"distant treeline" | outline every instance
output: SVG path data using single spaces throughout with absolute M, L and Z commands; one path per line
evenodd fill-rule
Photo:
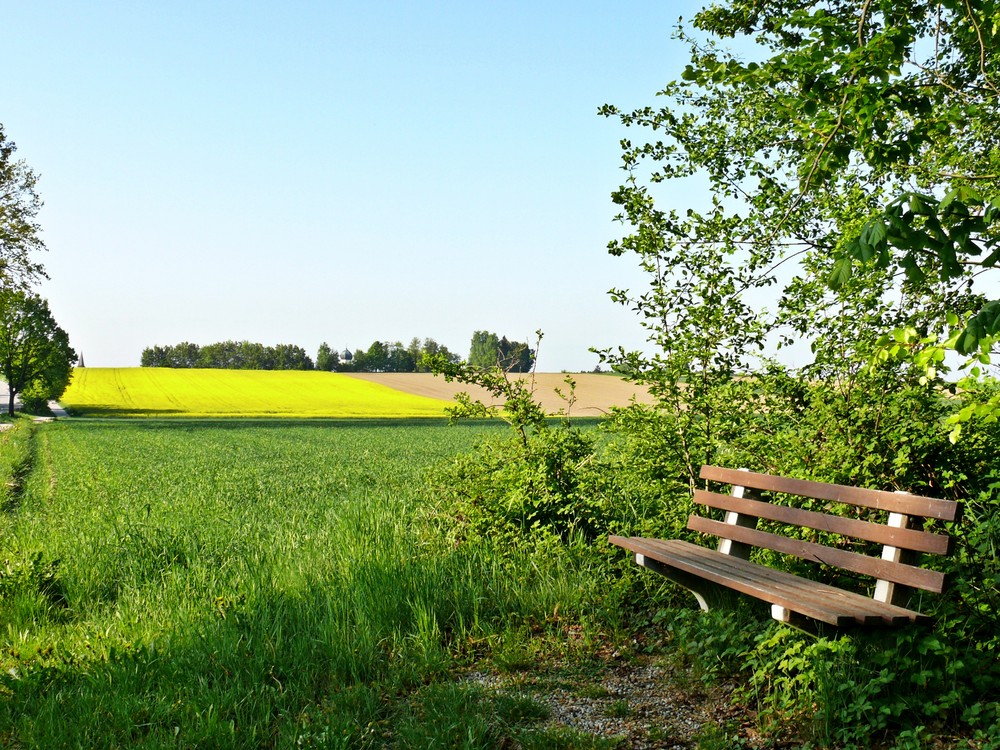
M 154 346 L 144 349 L 141 356 L 141 367 L 271 370 L 315 370 L 347 372 L 426 372 L 425 357 L 441 355 L 451 362 L 459 362 L 462 358 L 430 338 L 419 339 L 415 337 L 406 346 L 400 342 L 375 341 L 366 349 L 336 351 L 325 342 L 320 345 L 315 362 L 301 346 L 283 344 L 270 346 L 248 341 L 228 341 L 200 346 L 189 341 L 170 346 Z M 524 343 L 511 341 L 486 331 L 476 331 L 472 337 L 469 361 L 474 367 L 489 368 L 498 365 L 511 372 L 527 372 L 532 368 L 535 352 Z
M 172 346 L 155 346 L 144 349 L 141 356 L 141 366 L 149 367 L 275 370 L 315 370 L 315 364 L 303 348 L 295 345 L 281 344 L 270 346 L 247 341 L 227 341 L 201 346 L 186 341 Z
M 228 341 L 201 346 L 190 342 L 184 342 L 174 345 L 148 347 L 142 351 L 140 364 L 144 367 L 230 369 L 269 370 L 317 370 L 345 372 L 419 372 L 427 370 L 423 365 L 424 355 L 442 355 L 454 363 L 462 359 L 429 337 L 422 340 L 415 338 L 405 347 L 401 342 L 375 341 L 366 349 L 336 351 L 324 342 L 319 348 L 315 362 L 301 346 L 282 344 L 272 346 L 246 341 Z
M 426 338 L 422 341 L 415 336 L 407 346 L 399 342 L 375 341 L 367 349 L 345 350 L 339 353 L 324 343 L 320 345 L 316 362 L 316 369 L 343 372 L 424 372 L 428 369 L 423 364 L 425 355 L 444 355 L 449 361 L 456 362 L 462 360 L 460 355 L 450 352 L 446 346 L 438 344 L 434 339 Z

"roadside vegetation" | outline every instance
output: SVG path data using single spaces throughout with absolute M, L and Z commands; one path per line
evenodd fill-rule
M 12 417 L 6 416 L 0 423 L 0 509 L 7 511 L 13 510 L 19 501 L 25 477 L 30 470 L 33 453 L 32 437 L 34 425 L 30 419 L 18 416 Z

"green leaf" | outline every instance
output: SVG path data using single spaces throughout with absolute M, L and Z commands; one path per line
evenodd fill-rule
M 1000 332 L 1000 301 L 992 300 L 984 305 L 976 315 L 972 322 L 974 322 L 982 328 L 984 333 L 993 335 Z
M 870 221 L 866 224 L 861 236 L 863 242 L 876 249 L 881 249 L 886 243 L 888 232 L 888 227 L 883 219 L 879 218 Z
M 971 324 L 961 333 L 956 341 L 955 346 L 956 351 L 963 355 L 967 355 L 975 351 L 978 347 L 979 340 L 981 337 L 981 332 L 975 325 Z
M 938 206 L 938 211 L 939 215 L 953 214 L 969 216 L 969 205 L 979 205 L 983 203 L 983 196 L 976 190 L 967 186 L 961 186 L 948 192 Z
M 953 192 L 957 193 L 959 200 L 965 204 L 981 204 L 983 201 L 983 197 L 981 193 L 973 187 L 965 185 L 957 188 Z
M 860 236 L 852 239 L 848 242 L 845 248 L 845 255 L 842 257 L 848 257 L 857 259 L 863 261 L 865 260 L 865 251 L 862 247 L 862 241 Z
M 985 267 L 991 267 L 995 266 L 998 260 L 1000 260 L 1000 246 L 995 250 L 991 253 L 985 258 L 983 259 L 982 264 Z
M 911 193 L 909 197 L 909 209 L 914 215 L 931 216 L 936 213 L 932 207 L 932 200 L 917 193 Z
M 831 272 L 828 277 L 827 282 L 831 289 L 838 290 L 848 283 L 852 276 L 853 272 L 853 262 L 851 257 L 846 256 L 837 259 Z
M 913 253 L 907 253 L 900 261 L 900 265 L 904 270 L 908 278 L 911 282 L 918 283 L 923 281 L 926 277 L 926 275 L 917 262 Z

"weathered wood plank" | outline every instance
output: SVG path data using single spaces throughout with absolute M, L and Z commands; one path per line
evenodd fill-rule
M 799 598 L 794 608 L 790 599 L 779 592 L 765 582 L 755 578 L 739 564 L 755 565 L 746 561 L 716 553 L 729 561 L 729 566 L 719 568 L 710 560 L 688 555 L 673 553 L 645 545 L 640 541 L 633 538 L 628 548 L 661 562 L 714 583 L 724 585 L 739 592 L 770 603 L 779 603 L 802 612 L 809 617 L 840 627 L 848 626 L 857 622 L 854 612 L 844 612 L 843 608 L 825 606 L 819 603 Z M 871 618 L 863 624 L 875 624 L 876 618 Z
M 777 590 L 787 591 L 790 596 L 808 598 L 817 596 L 828 605 L 838 601 L 840 606 L 878 616 L 891 625 L 928 618 L 913 610 L 877 601 L 866 596 L 803 578 L 787 572 L 774 569 L 754 563 L 747 563 L 753 566 L 753 575 L 763 581 L 767 581 Z M 676 556 L 680 548 L 682 555 L 697 557 L 720 572 L 726 573 L 731 567 L 715 551 L 678 540 L 663 540 L 641 539 L 648 547 L 662 554 Z
M 694 490 L 694 503 L 722 510 L 766 519 L 797 526 L 828 532 L 898 548 L 947 556 L 952 551 L 953 541 L 950 536 L 906 528 L 896 528 L 886 524 L 846 518 L 804 509 L 773 504 L 769 502 L 700 490 Z
M 793 539 L 773 533 L 730 525 L 695 515 L 689 517 L 688 528 L 695 531 L 732 539 L 818 563 L 834 566 L 847 570 L 909 586 L 939 593 L 943 590 L 945 578 L 943 573 L 918 567 L 870 557 L 859 553 L 836 549 L 807 541 Z
M 733 608 L 736 599 L 742 595 L 730 587 L 710 581 L 700 576 L 691 574 L 661 562 L 653 557 L 636 551 L 634 555 L 636 564 L 657 573 L 689 590 L 697 600 L 700 608 L 705 611 L 718 608 Z
M 927 621 L 927 617 L 918 612 L 877 602 L 867 597 L 808 580 L 747 561 L 735 559 L 711 550 L 679 540 L 656 540 L 640 538 L 610 537 L 611 542 L 687 573 L 734 589 L 742 593 L 808 617 L 840 627 L 851 624 L 870 625 Z
M 961 505 L 953 501 L 895 492 L 869 489 L 797 479 L 707 465 L 702 467 L 700 475 L 702 479 L 753 488 L 765 491 L 777 492 L 821 499 L 947 521 L 957 521 L 961 513 Z

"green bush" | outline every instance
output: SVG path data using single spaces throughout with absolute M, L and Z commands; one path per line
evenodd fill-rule
M 950 399 L 938 389 L 901 379 L 893 383 L 884 375 L 857 378 L 850 393 L 830 384 L 817 383 L 797 394 L 803 406 L 797 412 L 789 402 L 784 421 L 767 418 L 772 431 L 750 433 L 721 447 L 719 452 L 748 468 L 811 479 L 887 489 L 900 489 L 963 501 L 965 512 L 962 522 L 951 525 L 958 542 L 955 554 L 948 558 L 925 557 L 923 563 L 947 571 L 951 585 L 944 595 L 924 597 L 919 606 L 935 618 L 931 630 L 907 628 L 885 632 L 861 631 L 831 639 L 817 639 L 781 625 L 767 624 L 756 641 L 737 658 L 715 659 L 709 644 L 720 637 L 737 650 L 742 641 L 714 618 L 695 617 L 672 629 L 678 651 L 696 655 L 704 670 L 728 667 L 748 680 L 743 698 L 758 711 L 763 728 L 771 735 L 792 732 L 823 746 L 863 747 L 895 741 L 898 747 L 918 747 L 933 735 L 958 731 L 988 746 L 996 742 L 997 697 L 1000 693 L 1000 564 L 995 553 L 1000 546 L 1000 482 L 993 464 L 1000 453 L 1000 434 L 995 423 L 967 422 L 957 443 L 950 442 L 947 416 L 984 393 L 969 393 Z M 798 564 L 775 555 L 768 563 L 793 568 Z
M 595 435 L 575 428 L 566 427 L 535 430 L 523 442 L 518 436 L 508 435 L 482 441 L 473 453 L 459 456 L 439 466 L 430 478 L 440 500 L 440 509 L 456 522 L 458 533 L 464 537 L 516 540 L 538 534 L 551 534 L 565 540 L 578 535 L 589 541 L 606 532 L 608 515 L 612 512 L 604 497 L 593 491 L 600 481 L 602 467 L 595 453 Z
M 39 416 L 48 416 L 52 414 L 49 404 L 49 398 L 45 395 L 26 391 L 20 395 L 21 409 L 24 414 Z
M 759 714 L 762 729 L 770 736 L 796 734 L 803 742 L 838 747 L 865 747 L 877 744 L 917 748 L 937 735 L 958 732 L 983 747 L 997 747 L 1000 632 L 1000 471 L 994 467 L 1000 446 L 999 426 L 984 419 L 965 421 L 959 441 L 953 443 L 947 418 L 967 405 L 993 397 L 999 386 L 989 383 L 956 396 L 895 367 L 854 372 L 849 382 L 834 379 L 807 381 L 774 367 L 759 376 L 722 382 L 702 399 L 703 412 L 678 415 L 656 407 L 636 406 L 618 411 L 596 431 L 549 425 L 523 404 L 506 414 L 514 429 L 439 467 L 433 477 L 441 513 L 456 540 L 490 539 L 502 548 L 532 548 L 545 539 L 588 543 L 581 548 L 601 581 L 596 606 L 607 625 L 666 631 L 673 652 L 706 679 L 734 675 L 746 682 L 740 697 Z M 950 529 L 958 541 L 954 556 L 923 561 L 948 573 L 952 586 L 944 595 L 924 597 L 918 606 L 935 618 L 931 629 L 905 628 L 883 632 L 859 631 L 818 639 L 760 616 L 761 608 L 701 614 L 686 591 L 631 565 L 631 558 L 603 541 L 607 534 L 684 538 L 697 469 L 693 457 L 720 464 L 809 479 L 957 499 L 964 503 L 965 516 Z M 800 563 L 773 555 L 768 563 L 794 570 Z M 523 391 L 512 394 L 523 401 L 531 396 Z

